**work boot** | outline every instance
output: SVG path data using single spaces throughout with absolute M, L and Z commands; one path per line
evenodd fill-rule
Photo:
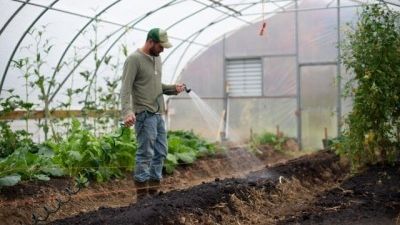
M 159 191 L 161 184 L 160 180 L 149 180 L 148 185 L 148 193 L 150 196 L 154 196 L 158 194 L 159 192 Z
M 135 187 L 136 191 L 136 197 L 137 201 L 138 201 L 147 197 L 148 195 L 148 183 L 147 181 L 143 182 L 141 182 L 134 180 Z

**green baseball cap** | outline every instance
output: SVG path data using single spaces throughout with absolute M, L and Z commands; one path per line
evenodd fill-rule
M 164 48 L 168 48 L 172 47 L 172 44 L 169 42 L 167 33 L 166 31 L 159 28 L 153 28 L 148 32 L 147 39 L 151 39 L 155 41 L 160 43 Z

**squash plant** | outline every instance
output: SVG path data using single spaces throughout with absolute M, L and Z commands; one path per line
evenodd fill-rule
M 50 180 L 50 176 L 60 176 L 64 175 L 63 169 L 58 165 L 54 163 L 52 159 L 54 152 L 45 145 L 37 145 L 30 143 L 26 143 L 18 147 L 13 153 L 9 155 L 5 158 L 0 158 L 0 188 L 3 186 L 12 186 L 16 184 L 22 180 L 37 180 L 46 181 Z
M 217 149 L 216 145 L 208 142 L 196 135 L 192 132 L 186 131 L 168 131 L 168 154 L 164 166 L 167 173 L 172 173 L 175 169 L 180 163 L 187 164 L 191 164 L 199 157 L 210 155 L 214 155 L 216 153 Z

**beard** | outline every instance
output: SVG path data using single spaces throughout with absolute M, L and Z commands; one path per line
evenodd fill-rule
M 149 51 L 150 55 L 153 56 L 158 57 L 159 56 L 159 52 L 157 52 L 154 46 L 150 48 Z

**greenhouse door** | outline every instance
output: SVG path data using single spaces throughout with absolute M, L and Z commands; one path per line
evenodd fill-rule
M 337 99 L 337 88 L 335 84 L 336 74 L 336 65 L 326 65 L 322 66 L 302 66 L 300 71 L 301 77 L 301 105 L 302 111 L 301 116 L 302 124 L 301 128 L 302 136 L 302 145 L 303 149 L 320 149 L 323 147 L 322 143 L 322 139 L 324 139 L 325 133 L 325 128 L 327 131 L 328 137 L 335 137 L 337 134 L 337 115 L 336 111 Z

